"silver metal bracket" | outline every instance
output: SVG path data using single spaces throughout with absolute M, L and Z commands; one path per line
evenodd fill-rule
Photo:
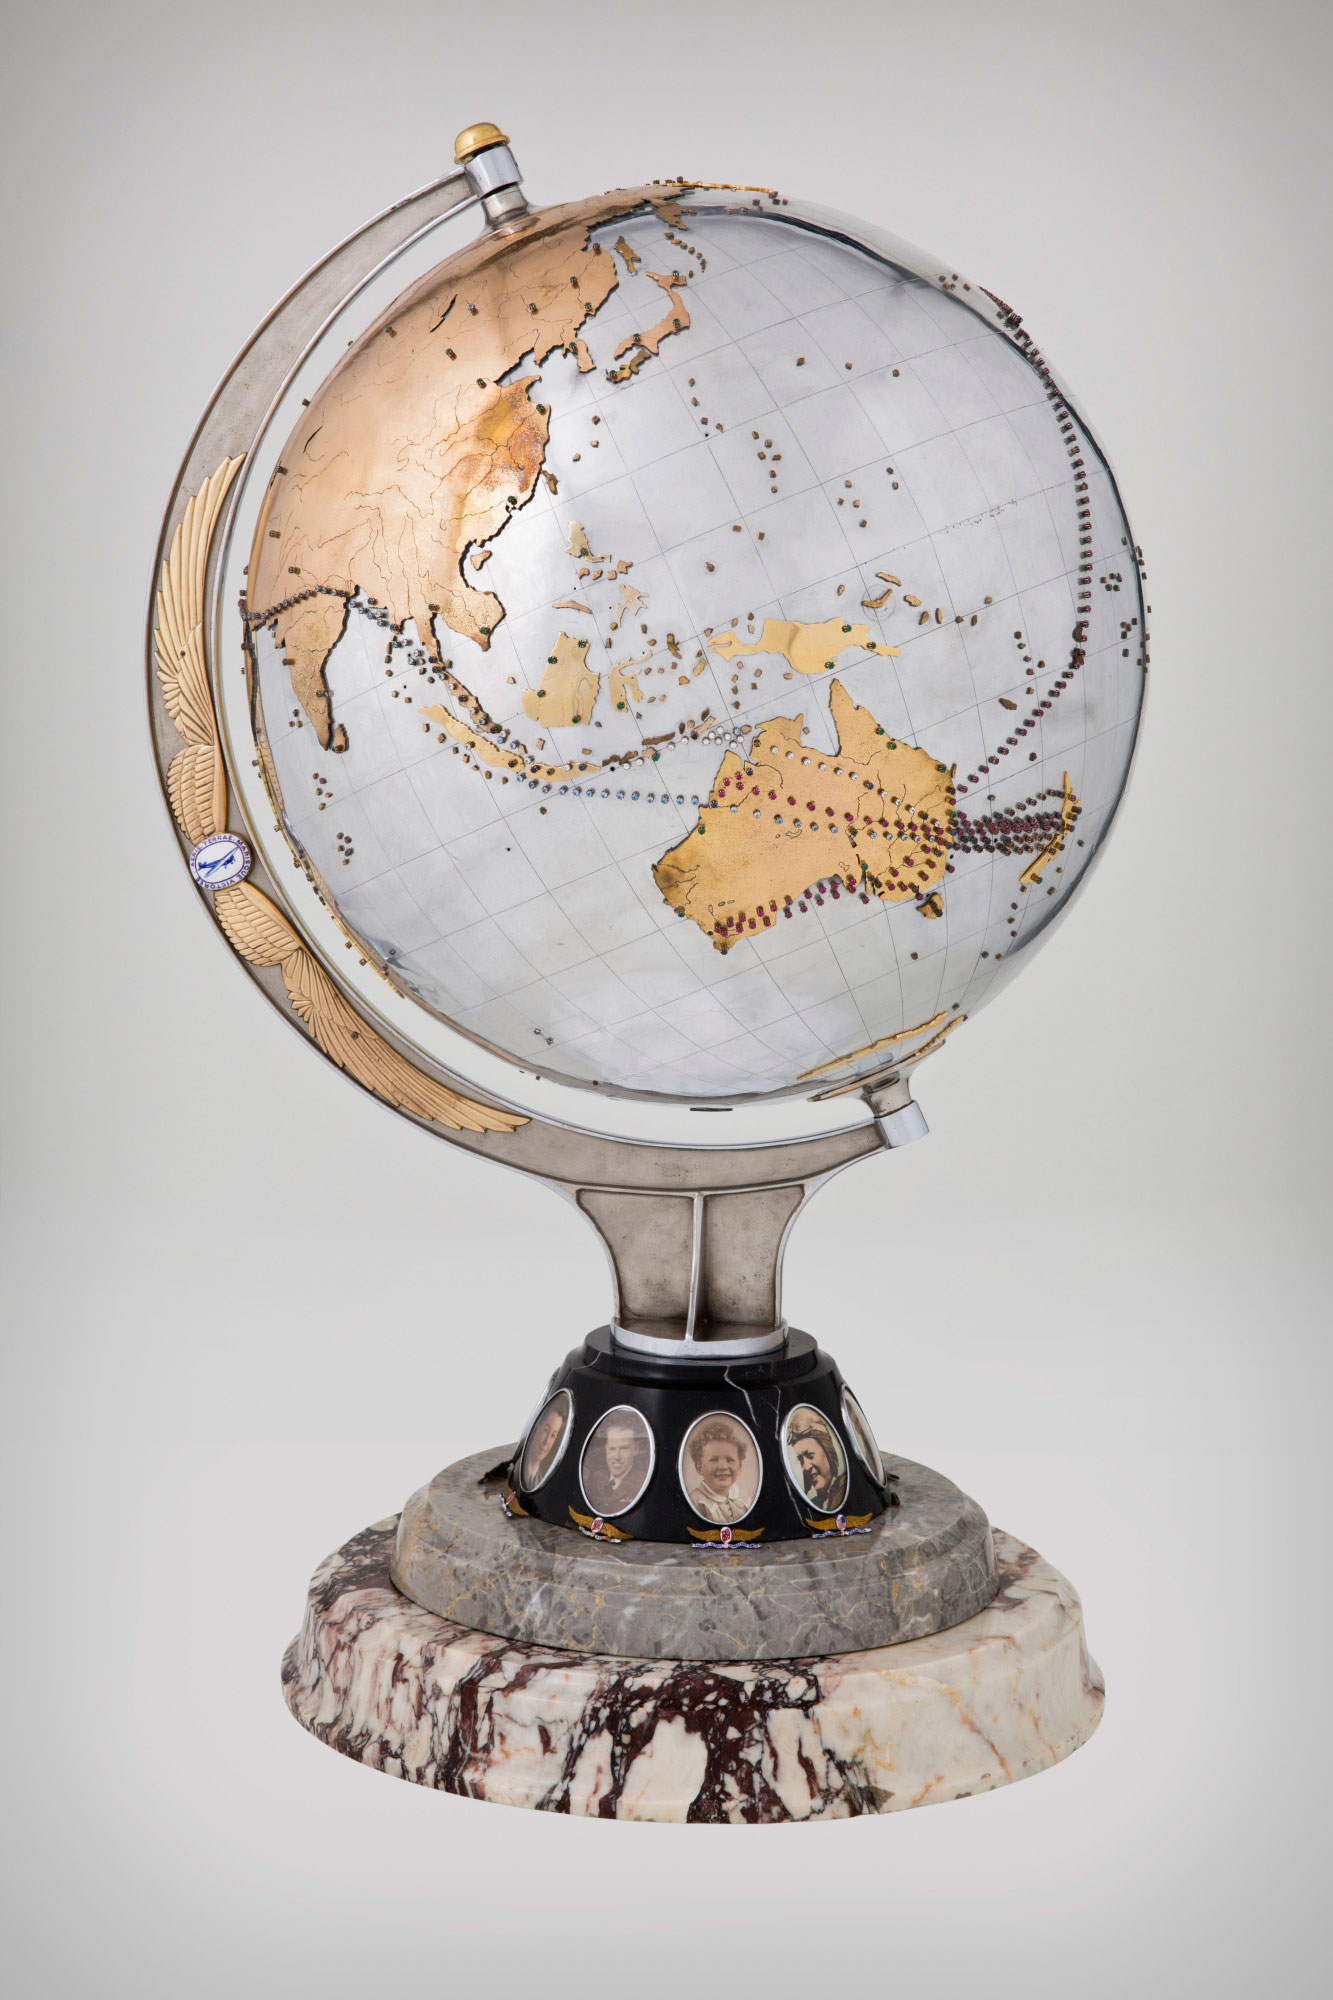
M 515 220 L 528 213 L 528 205 L 521 189 L 522 177 L 504 135 L 497 134 L 496 139 L 481 146 L 479 150 L 462 152 L 460 163 L 474 194 L 479 198 L 488 224 L 493 228 Z M 460 149 L 469 139 L 473 143 L 495 128 L 472 128 L 460 137 Z
M 929 1127 L 920 1108 L 912 1098 L 909 1078 L 898 1073 L 894 1073 L 865 1088 L 860 1092 L 873 1114 L 884 1145 L 887 1149 L 898 1149 L 928 1135 Z

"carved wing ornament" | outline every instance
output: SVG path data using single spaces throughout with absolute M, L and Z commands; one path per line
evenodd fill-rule
M 274 903 L 250 882 L 211 891 L 216 918 L 235 951 L 254 967 L 279 967 L 291 1007 L 326 1057 L 391 1106 L 455 1131 L 510 1133 L 529 1119 L 470 1099 L 419 1070 L 354 1010 Z M 155 603 L 154 652 L 165 708 L 184 745 L 169 765 L 166 782 L 172 813 L 192 845 L 227 829 L 227 782 L 207 665 L 204 635 L 205 580 L 211 543 L 225 498 L 243 460 L 226 458 L 189 500 L 163 563 Z
M 226 819 L 226 779 L 208 676 L 203 634 L 203 602 L 208 555 L 221 507 L 243 460 L 226 458 L 188 503 L 164 563 L 156 600 L 154 644 L 158 676 L 167 712 L 186 745 L 170 764 L 167 785 L 173 815 L 192 844 L 224 830 Z

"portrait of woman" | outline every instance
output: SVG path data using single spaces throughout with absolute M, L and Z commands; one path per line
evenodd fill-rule
M 848 1489 L 848 1468 L 846 1452 L 830 1421 L 818 1409 L 801 1404 L 789 1412 L 783 1421 L 782 1440 L 784 1462 L 793 1485 L 815 1511 L 823 1515 L 835 1515 L 845 1503 Z

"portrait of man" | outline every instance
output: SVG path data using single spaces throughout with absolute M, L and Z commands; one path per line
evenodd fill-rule
M 654 1453 L 651 1436 L 643 1416 L 630 1406 L 620 1406 L 606 1413 L 595 1425 L 584 1448 L 579 1478 L 585 1500 L 596 1515 L 610 1519 L 632 1507 L 644 1491 L 652 1470 Z
M 681 1456 L 681 1477 L 688 1502 L 701 1517 L 714 1523 L 735 1523 L 751 1511 L 759 1491 L 761 1468 L 757 1446 L 744 1424 L 727 1414 L 717 1413 L 698 1419 L 687 1433 Z
M 555 1466 L 561 1453 L 571 1415 L 572 1403 L 568 1391 L 560 1390 L 542 1409 L 533 1425 L 523 1453 L 519 1471 L 519 1482 L 523 1490 L 531 1492 L 541 1486 Z
M 885 1483 L 884 1467 L 878 1446 L 861 1406 L 850 1390 L 844 1390 L 842 1401 L 843 1415 L 858 1455 L 873 1479 L 881 1486 Z
M 830 1423 L 820 1412 L 809 1406 L 801 1406 L 788 1414 L 784 1430 L 787 1465 L 794 1482 L 815 1510 L 826 1515 L 836 1514 L 846 1499 L 848 1482 L 845 1452 Z

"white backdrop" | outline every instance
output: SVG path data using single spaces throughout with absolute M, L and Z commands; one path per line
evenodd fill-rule
M 12 212 L 5 428 L 6 1372 L 8 1799 L 5 1950 L 16 1995 L 334 1996 L 478 1977 L 542 1994 L 922 1988 L 934 1994 L 1301 1996 L 1320 1991 L 1327 1656 L 1327 854 L 1318 831 L 1331 718 L 1326 633 L 1329 13 L 1318 5 L 888 3 L 682 0 L 666 14 L 585 5 L 189 3 L 29 8 L 6 32 L 5 182 Z M 1109 445 L 1149 567 L 1154 679 L 1139 764 L 1117 840 L 1055 945 L 918 1078 L 932 1139 L 838 1179 L 801 1224 L 788 1257 L 788 1313 L 833 1346 L 888 1446 L 943 1468 L 1076 1580 L 1110 1699 L 1091 1746 L 1041 1780 L 941 1810 L 804 1829 L 629 1828 L 506 1812 L 397 1785 L 331 1755 L 287 1718 L 276 1677 L 314 1562 L 457 1454 L 511 1437 L 555 1358 L 607 1309 L 600 1250 L 550 1194 L 433 1141 L 342 1082 L 260 1001 L 198 910 L 156 792 L 142 704 L 141 622 L 160 510 L 196 414 L 252 325 L 305 266 L 370 213 L 439 172 L 460 126 L 490 117 L 511 133 L 534 201 L 674 174 L 767 183 L 882 222 L 1015 303 Z

